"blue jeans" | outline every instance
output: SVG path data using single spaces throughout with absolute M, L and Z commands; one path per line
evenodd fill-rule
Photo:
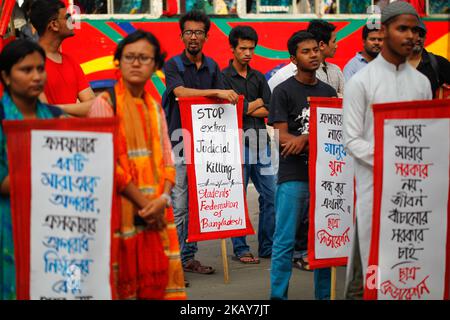
M 183 160 L 179 159 L 175 164 L 176 170 L 176 183 L 172 190 L 172 200 L 174 216 L 180 247 L 180 254 L 183 265 L 192 258 L 193 260 L 198 249 L 197 242 L 186 243 L 188 232 L 188 193 L 187 172 L 186 165 Z
M 275 200 L 275 209 L 276 219 L 274 239 L 272 252 L 271 273 L 271 290 L 270 299 L 277 299 L 286 300 L 288 296 L 289 281 L 292 273 L 292 260 L 294 248 L 297 220 L 308 214 L 309 206 L 309 186 L 308 182 L 296 181 L 289 181 L 278 184 Z M 330 269 L 314 269 L 315 299 L 325 299 L 329 298 L 331 285 L 330 280 L 331 276 Z
M 246 145 L 244 147 L 245 156 L 244 171 L 244 185 L 246 191 L 250 177 L 259 195 L 259 212 L 258 241 L 259 245 L 258 250 L 258 255 L 262 257 L 267 257 L 271 256 L 272 252 L 273 236 L 275 228 L 275 213 L 274 202 L 276 182 L 270 160 L 271 154 L 270 144 L 267 144 L 266 149 L 259 151 L 263 154 L 259 154 L 256 150 Z M 246 236 L 232 238 L 233 248 L 234 254 L 238 257 L 250 251 L 250 248 L 246 242 Z

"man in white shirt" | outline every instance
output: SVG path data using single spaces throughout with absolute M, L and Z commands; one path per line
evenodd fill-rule
M 326 60 L 334 57 L 338 47 L 337 40 L 336 26 L 324 20 L 315 19 L 309 23 L 307 31 L 313 34 L 319 43 L 322 61 L 320 68 L 317 71 L 317 78 L 333 87 L 337 92 L 338 96 L 342 98 L 344 91 L 344 76 L 339 66 L 328 62 Z
M 413 68 L 406 60 L 414 46 L 414 41 L 418 33 L 419 18 L 417 12 L 409 3 L 397 1 L 388 5 L 382 10 L 381 19 L 382 24 L 381 31 L 384 35 L 383 48 L 378 57 L 352 77 L 346 84 L 343 105 L 343 127 L 344 143 L 347 151 L 354 157 L 355 163 L 356 195 L 356 219 L 355 234 L 352 238 L 352 251 L 349 260 L 345 290 L 345 298 L 350 299 L 362 298 L 364 281 L 368 265 L 372 225 L 373 186 L 374 126 L 372 104 L 392 102 L 420 100 L 427 100 L 432 98 L 430 82 L 425 76 Z
M 309 23 L 307 31 L 313 34 L 318 42 L 321 54 L 321 65 L 316 74 L 317 78 L 333 87 L 337 92 L 339 97 L 342 97 L 344 89 L 344 77 L 342 72 L 337 65 L 327 62 L 326 59 L 334 57 L 338 46 L 336 40 L 336 35 L 335 26 L 323 20 L 313 20 Z M 269 79 L 268 83 L 271 91 L 280 83 L 295 75 L 297 71 L 296 66 L 291 62 L 279 70 Z

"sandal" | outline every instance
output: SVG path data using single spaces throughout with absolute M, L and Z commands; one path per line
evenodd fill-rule
M 293 259 L 292 263 L 293 267 L 294 267 L 301 270 L 306 271 L 314 271 L 309 268 L 309 263 L 302 258 L 295 258 L 297 259 Z
M 198 261 L 193 259 L 191 259 L 183 266 L 183 270 L 186 272 L 189 272 L 203 274 L 211 274 L 215 272 L 215 270 L 213 267 L 201 265 L 202 264 Z
M 231 258 L 235 261 L 238 261 L 245 264 L 259 264 L 260 262 L 258 258 L 254 257 L 252 253 L 248 252 L 244 254 L 238 257 L 239 256 L 234 256 Z

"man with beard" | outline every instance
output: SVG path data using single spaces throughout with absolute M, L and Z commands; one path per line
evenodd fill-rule
M 365 25 L 362 32 L 363 46 L 363 51 L 357 53 L 355 57 L 350 60 L 345 66 L 343 70 L 344 77 L 346 82 L 357 72 L 364 67 L 370 62 L 375 59 L 381 50 L 383 39 L 379 29 L 374 28 L 370 29 Z
M 169 133 L 175 154 L 176 176 L 176 184 L 172 191 L 173 208 L 179 239 L 181 255 L 184 271 L 205 274 L 212 274 L 216 270 L 209 266 L 205 266 L 193 258 L 198 249 L 196 242 L 186 243 L 188 232 L 188 186 L 186 164 L 184 157 L 179 105 L 175 98 L 184 97 L 205 97 L 225 99 L 234 104 L 238 102 L 238 94 L 232 90 L 224 90 L 223 76 L 216 62 L 202 53 L 203 46 L 207 40 L 210 27 L 210 20 L 205 13 L 197 11 L 191 11 L 181 17 L 179 23 L 181 31 L 181 38 L 186 49 L 180 54 L 170 59 L 165 66 L 166 90 L 163 96 L 163 106 L 166 113 Z
M 85 76 L 79 64 L 70 56 L 65 53 L 61 53 L 60 46 L 64 40 L 75 35 L 71 21 L 71 15 L 67 11 L 63 2 L 56 0 L 38 0 L 33 3 L 31 7 L 30 18 L 32 24 L 39 34 L 39 43 L 46 53 L 46 71 L 48 76 L 43 95 L 40 97 L 42 101 L 58 106 L 66 112 L 73 115 L 82 116 L 87 114 L 95 98 L 95 94 L 89 85 Z M 81 102 L 77 104 L 77 99 Z
M 420 20 L 419 27 L 418 37 L 412 52 L 408 60 L 409 63 L 428 78 L 431 84 L 432 92 L 434 98 L 439 87 L 445 83 L 450 85 L 450 62 L 443 57 L 427 51 L 424 47 L 424 42 L 425 44 L 427 30 L 423 22 Z
M 368 266 L 370 243 L 372 227 L 373 183 L 374 144 L 374 129 L 373 112 L 371 106 L 376 103 L 382 103 L 421 100 L 428 100 L 432 98 L 431 88 L 428 79 L 406 62 L 414 47 L 414 41 L 418 31 L 419 18 L 417 12 L 410 4 L 400 1 L 396 1 L 383 8 L 381 15 L 381 32 L 384 36 L 382 51 L 373 61 L 357 73 L 346 83 L 343 101 L 343 127 L 344 145 L 349 154 L 354 158 L 356 189 L 356 219 L 355 232 L 352 237 L 351 252 L 347 269 L 345 292 L 346 299 L 361 299 L 363 295 L 364 281 Z
M 308 154 L 309 122 L 309 108 L 308 97 L 337 97 L 336 89 L 316 78 L 316 72 L 320 66 L 321 60 L 319 43 L 313 34 L 305 31 L 300 31 L 293 34 L 288 41 L 288 46 L 291 62 L 295 65 L 297 72 L 275 88 L 271 99 L 268 123 L 279 131 L 280 158 L 279 163 L 278 178 L 275 199 L 275 231 L 273 239 L 271 273 L 271 299 L 287 299 L 289 283 L 292 272 L 292 262 L 298 222 L 304 220 L 309 211 Z M 330 268 L 314 270 L 315 295 L 316 299 L 330 299 Z

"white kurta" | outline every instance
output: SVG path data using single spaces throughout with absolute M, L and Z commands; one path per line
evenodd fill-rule
M 368 263 L 372 226 L 373 180 L 374 136 L 374 126 L 372 104 L 394 102 L 418 100 L 432 100 L 432 93 L 429 80 L 422 74 L 407 63 L 401 64 L 398 68 L 385 60 L 381 53 L 377 58 L 356 74 L 345 84 L 345 92 L 343 100 L 343 126 L 344 144 L 347 150 L 354 158 L 356 186 L 356 212 L 359 243 L 364 281 Z M 354 261 L 350 256 L 348 270 L 352 269 Z

